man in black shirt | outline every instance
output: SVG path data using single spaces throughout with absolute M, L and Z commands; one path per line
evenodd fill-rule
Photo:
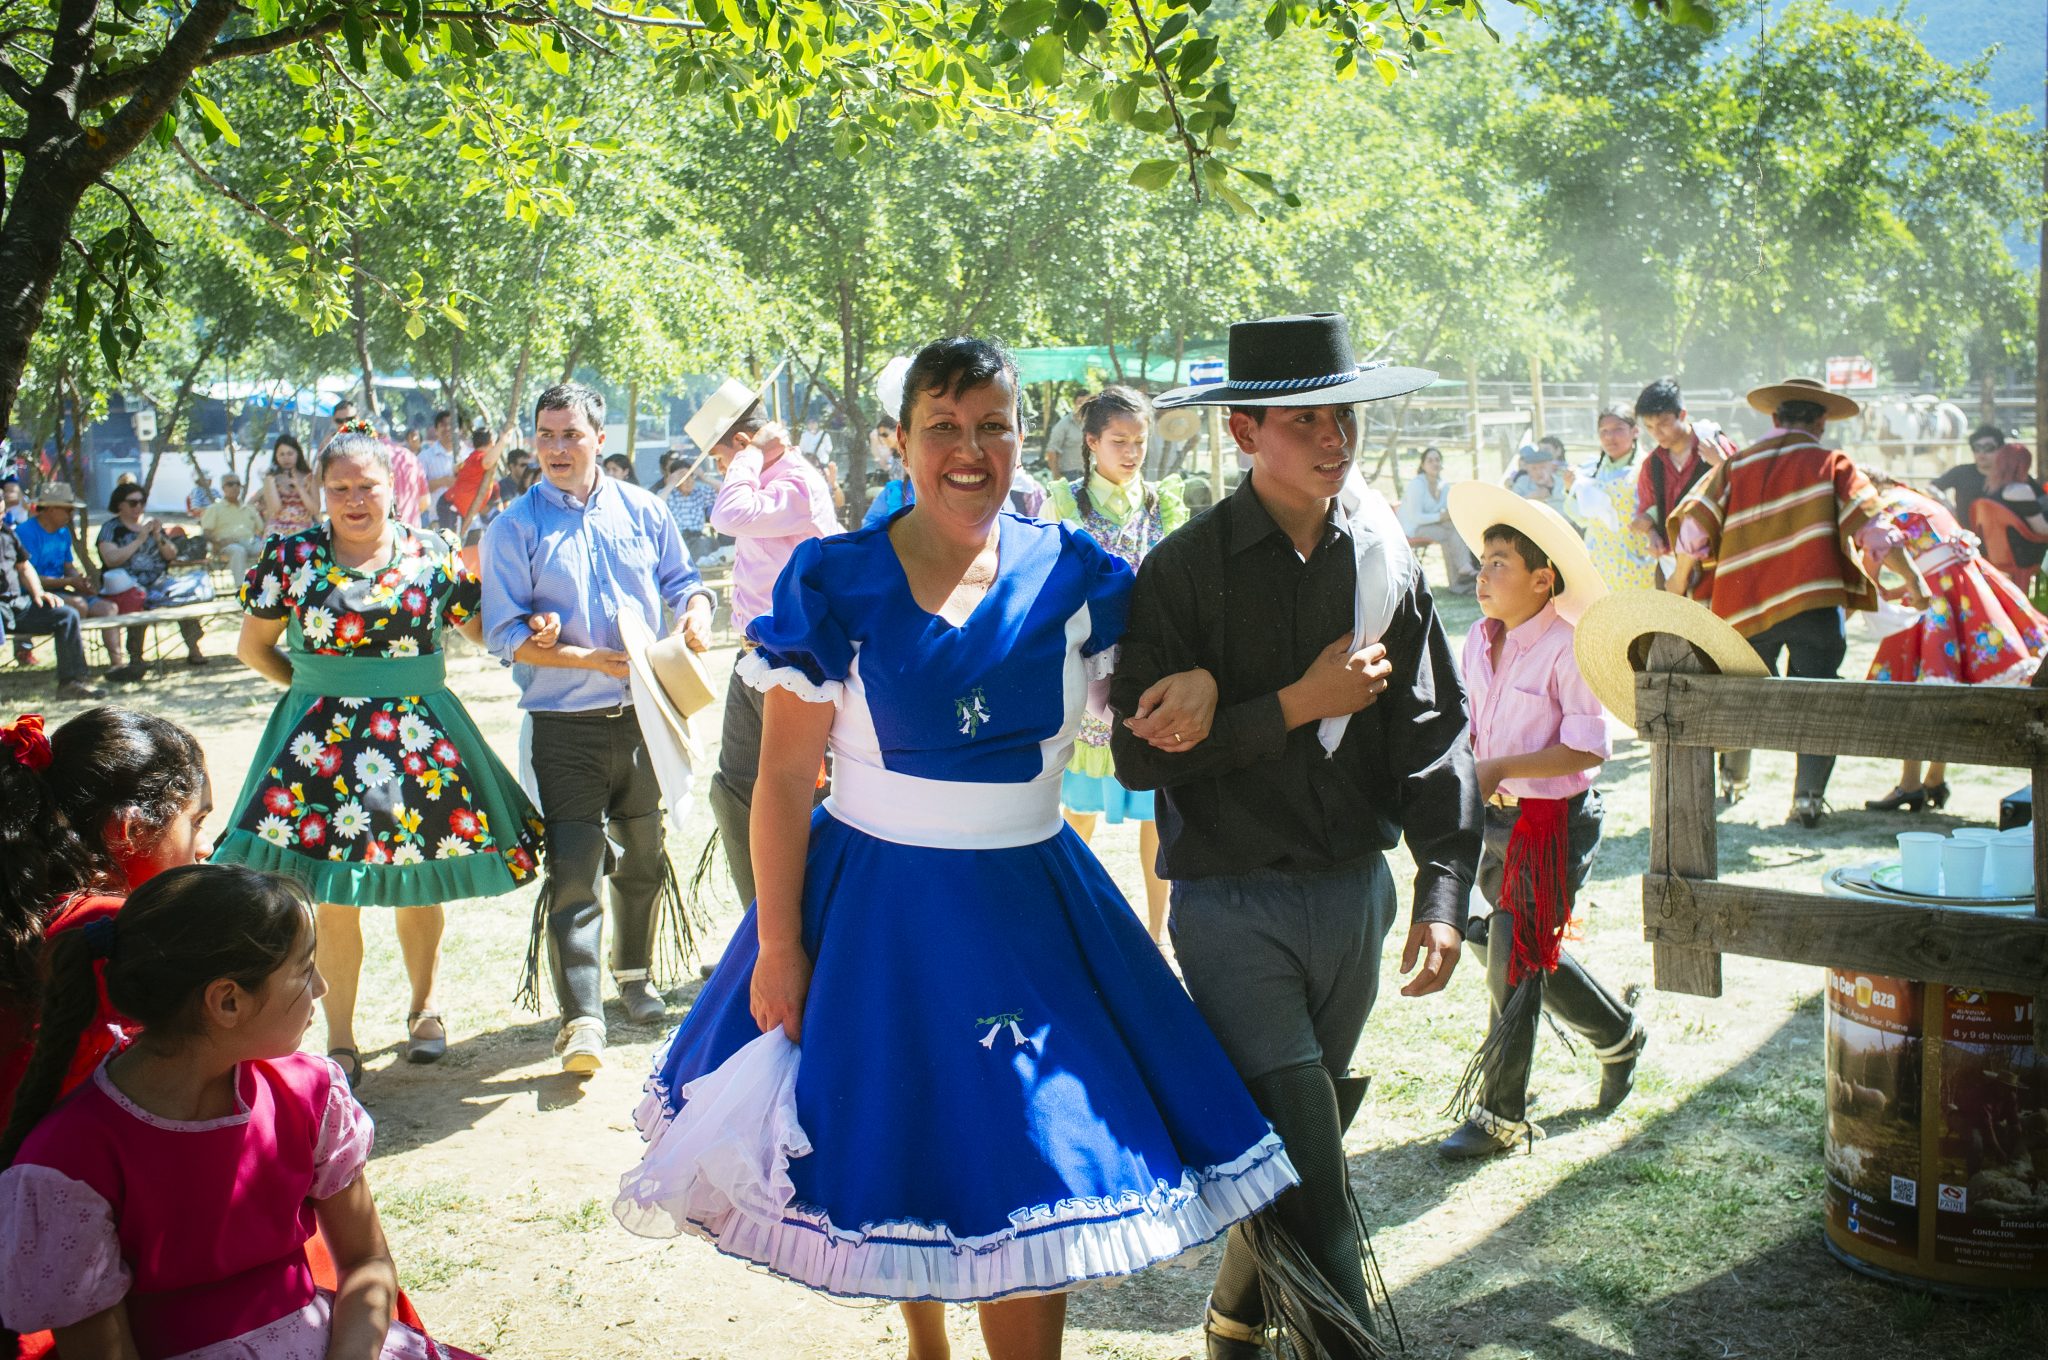
M 1973 462 L 1953 467 L 1934 479 L 1932 485 L 1945 496 L 1963 529 L 1972 529 L 1972 506 L 1986 495 L 1988 482 L 1995 474 L 1998 453 L 2006 441 L 2005 433 L 1996 426 L 1985 424 L 1978 427 L 1971 433 L 1970 442 Z
M 1435 378 L 1425 370 L 1356 365 L 1342 317 L 1323 315 L 1233 325 L 1228 383 L 1162 395 L 1157 406 L 1228 404 L 1231 434 L 1255 466 L 1234 494 L 1160 543 L 1140 569 L 1111 697 L 1117 777 L 1130 788 L 1158 790 L 1159 873 L 1172 882 L 1172 937 L 1189 991 L 1286 1146 L 1303 1182 L 1275 1205 L 1278 1221 L 1360 1322 L 1370 1318 L 1344 1166 L 1337 1090 L 1378 992 L 1380 952 L 1395 915 L 1395 889 L 1383 855 L 1405 834 L 1418 870 L 1402 971 L 1418 970 L 1402 994 L 1415 997 L 1441 990 L 1455 968 L 1480 841 L 1479 801 L 1454 655 L 1397 520 L 1354 470 L 1355 403 L 1399 395 Z M 1205 1326 L 1212 1358 L 1256 1355 L 1263 1315 L 1254 1250 L 1242 1230 L 1232 1232 Z M 1207 733 L 1157 730 L 1147 691 L 1165 675 L 1205 668 L 1218 686 L 1216 713 Z M 1317 1325 L 1318 1338 L 1332 1355 L 1353 1352 L 1343 1325 Z

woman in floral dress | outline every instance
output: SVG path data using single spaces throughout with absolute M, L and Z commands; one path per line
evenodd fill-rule
M 1655 588 L 1656 546 L 1634 521 L 1637 478 L 1638 422 L 1632 406 L 1620 402 L 1601 411 L 1596 425 L 1601 452 L 1590 466 L 1567 472 L 1567 516 L 1581 529 L 1592 561 L 1611 589 Z
M 271 541 L 240 590 L 244 619 L 237 655 L 254 670 L 289 688 L 272 715 L 226 836 L 213 858 L 295 875 L 319 902 L 318 962 L 330 988 L 323 1002 L 331 1053 L 354 1082 L 362 1072 L 352 1018 L 362 953 L 359 907 L 391 906 L 411 985 L 408 1058 L 430 1062 L 445 1053 L 446 1033 L 433 1000 L 446 900 L 508 893 L 535 877 L 540 840 L 538 815 L 446 685 L 442 633 L 455 627 L 480 643 L 480 582 L 442 537 L 392 520 L 389 456 L 366 425 L 348 428 L 324 449 L 317 465 L 330 517 L 308 529 Z
M 2025 685 L 2048 654 L 2048 621 L 2008 577 L 1980 554 L 1977 536 L 1965 530 L 1944 504 L 1882 473 L 1872 473 L 1882 510 L 1857 537 L 1872 580 L 1890 549 L 1904 545 L 1927 585 L 1931 603 L 1911 624 L 1882 638 L 1866 677 L 1873 681 L 1953 685 Z M 1903 761 L 1899 783 L 1884 797 L 1865 801 L 1866 810 L 1919 812 L 1923 806 L 1945 807 L 1949 796 L 1945 762 Z

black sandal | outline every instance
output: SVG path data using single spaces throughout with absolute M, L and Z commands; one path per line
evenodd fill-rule
M 363 1064 L 358 1050 L 352 1047 L 340 1047 L 329 1050 L 327 1056 L 342 1067 L 344 1077 L 352 1092 L 359 1087 L 363 1073 Z

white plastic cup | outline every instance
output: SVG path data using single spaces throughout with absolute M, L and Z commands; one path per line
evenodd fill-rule
M 2030 895 L 2034 887 L 2033 845 L 2030 840 L 1999 838 L 1988 845 L 1989 885 L 1992 895 L 2014 897 Z
M 1929 832 L 1902 832 L 1896 837 L 1901 863 L 1901 886 L 1906 892 L 1930 896 L 1940 895 L 1942 877 L 1941 849 L 1949 842 L 1941 834 Z
M 1949 839 L 1939 846 L 1940 867 L 1942 880 L 1941 896 L 1954 898 L 1977 897 L 1983 895 L 1987 843 L 1973 839 Z
M 1952 839 L 1960 841 L 1974 840 L 1988 843 L 1997 840 L 2002 833 L 1992 828 L 1972 826 L 1958 826 L 1950 832 Z

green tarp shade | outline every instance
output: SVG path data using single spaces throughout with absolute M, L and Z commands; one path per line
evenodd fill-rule
M 1106 346 L 1073 346 L 1011 350 L 1023 383 L 1062 382 L 1089 384 L 1116 380 L 1118 368 Z M 1182 367 L 1177 375 L 1174 355 L 1150 356 L 1142 377 L 1153 386 L 1169 386 L 1187 381 L 1185 365 L 1200 359 L 1225 357 L 1225 345 L 1213 342 L 1187 346 Z M 1139 354 L 1137 349 L 1118 345 L 1116 357 L 1126 381 L 1139 377 Z

